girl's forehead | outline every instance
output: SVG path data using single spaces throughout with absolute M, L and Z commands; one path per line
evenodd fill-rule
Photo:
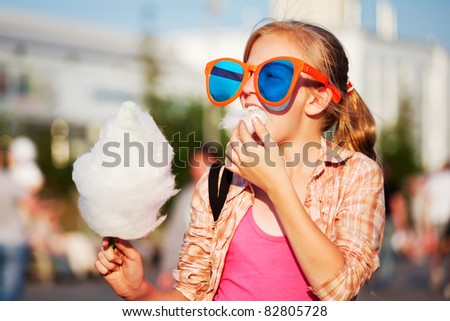
M 288 56 L 303 59 L 303 56 L 298 47 L 294 42 L 285 35 L 277 33 L 272 33 L 270 34 L 264 35 L 257 39 L 253 44 L 250 51 L 247 63 L 256 65 L 261 63 L 271 58 L 281 56 Z

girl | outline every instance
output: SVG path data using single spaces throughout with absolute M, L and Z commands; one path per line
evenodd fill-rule
M 374 151 L 375 137 L 375 121 L 348 78 L 348 62 L 343 46 L 330 32 L 316 25 L 297 21 L 283 21 L 265 24 L 250 36 L 244 54 L 244 63 L 228 58 L 211 61 L 206 68 L 208 96 L 215 105 L 224 106 L 239 97 L 242 107 L 261 110 L 268 116 L 264 125 L 258 117 L 251 121 L 256 133 L 252 134 L 242 120 L 232 133 L 226 155 L 226 165 L 233 174 L 232 183 L 219 219 L 214 222 L 208 199 L 208 176 L 204 176 L 197 185 L 191 206 L 191 219 L 174 275 L 176 282 L 173 290 L 163 293 L 144 279 L 141 257 L 128 241 L 116 240 L 116 250 L 110 249 L 108 240 L 104 239 L 95 266 L 118 295 L 127 300 L 341 300 L 351 300 L 379 266 L 378 256 L 384 224 L 383 176 Z

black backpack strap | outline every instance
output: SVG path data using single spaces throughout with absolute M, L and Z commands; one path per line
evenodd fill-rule
M 233 173 L 226 168 L 222 162 L 218 161 L 211 166 L 208 179 L 209 197 L 210 204 L 214 219 L 215 222 L 219 217 L 227 196 L 229 188 L 230 187 Z M 220 187 L 218 183 L 222 168 L 223 166 L 223 172 L 220 183 Z

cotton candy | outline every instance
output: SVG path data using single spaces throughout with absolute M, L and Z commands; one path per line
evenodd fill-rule
M 160 210 L 167 200 L 175 194 L 175 180 L 171 167 L 173 156 L 173 149 L 157 126 L 150 114 L 141 110 L 134 102 L 125 102 L 121 107 L 116 115 L 107 121 L 103 127 L 101 136 L 89 152 L 79 157 L 74 163 L 72 176 L 79 193 L 79 209 L 82 216 L 89 227 L 102 237 L 116 237 L 131 240 L 145 237 L 162 223 L 166 217 L 160 215 Z
M 230 109 L 227 113 L 222 120 L 219 127 L 230 131 L 234 129 L 238 125 L 240 120 L 244 121 L 247 127 L 250 134 L 254 134 L 255 130 L 252 123 L 252 118 L 257 117 L 265 124 L 267 121 L 267 114 L 261 109 L 257 107 L 250 107 L 243 109 Z

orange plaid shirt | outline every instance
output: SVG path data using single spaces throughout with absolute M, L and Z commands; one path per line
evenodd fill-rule
M 337 152 L 327 153 L 327 146 L 323 138 L 320 162 L 316 168 L 307 186 L 307 195 L 303 204 L 310 217 L 322 232 L 345 254 L 345 264 L 341 271 L 320 286 L 310 289 L 320 300 L 351 300 L 379 266 L 378 254 L 381 246 L 385 216 L 385 210 L 382 171 L 378 164 L 363 154 L 340 148 Z M 237 175 L 233 175 L 232 183 L 219 219 L 215 222 L 209 205 L 208 186 L 208 177 L 206 173 L 198 183 L 192 200 L 190 225 L 184 237 L 184 243 L 180 252 L 178 266 L 173 273 L 176 281 L 175 288 L 191 300 L 212 300 L 219 286 L 227 251 L 234 233 L 240 221 L 254 201 L 253 189 L 250 183 Z

